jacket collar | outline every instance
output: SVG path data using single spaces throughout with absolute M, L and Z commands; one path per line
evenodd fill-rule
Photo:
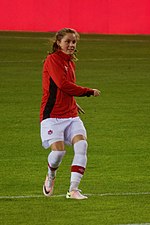
M 73 57 L 72 55 L 69 55 L 65 53 L 60 50 L 59 50 L 55 53 L 61 56 L 65 61 L 70 61 L 74 58 Z

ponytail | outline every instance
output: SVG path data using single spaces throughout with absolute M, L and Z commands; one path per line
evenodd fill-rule
M 52 53 L 53 53 L 60 49 L 60 48 L 57 43 L 57 41 L 54 41 L 53 45 L 52 46 Z

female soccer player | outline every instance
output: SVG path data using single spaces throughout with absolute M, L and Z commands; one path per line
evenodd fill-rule
M 57 169 L 60 165 L 65 154 L 65 144 L 72 145 L 74 149 L 74 156 L 71 168 L 70 188 L 66 195 L 66 198 L 77 199 L 86 199 L 88 196 L 83 195 L 78 188 L 80 182 L 85 170 L 87 161 L 87 140 L 86 131 L 82 121 L 78 116 L 78 112 L 83 112 L 82 108 L 76 103 L 74 96 L 100 96 L 100 90 L 79 86 L 76 84 L 75 69 L 75 65 L 74 61 L 75 57 L 76 45 L 80 35 L 73 29 L 65 28 L 56 33 L 56 38 L 53 47 L 53 52 L 48 55 L 44 63 L 43 70 L 42 83 L 43 93 L 40 112 L 41 130 L 41 134 L 42 144 L 44 148 L 51 148 L 51 151 L 48 157 L 48 172 L 43 187 L 43 192 L 45 196 L 52 196 L 54 184 Z

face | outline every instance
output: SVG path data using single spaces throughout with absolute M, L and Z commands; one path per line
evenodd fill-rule
M 60 47 L 63 52 L 67 54 L 72 55 L 74 52 L 76 48 L 77 40 L 76 35 L 72 33 L 68 33 L 61 39 L 62 40 L 57 42 L 57 43 Z

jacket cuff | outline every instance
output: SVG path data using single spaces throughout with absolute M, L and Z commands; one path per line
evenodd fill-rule
M 89 89 L 83 94 L 79 96 L 81 97 L 85 96 L 90 97 L 92 95 L 94 95 L 94 90 L 90 89 Z
M 90 89 L 92 90 L 88 90 L 86 94 L 87 97 L 91 97 L 89 96 L 94 95 L 94 90 Z

